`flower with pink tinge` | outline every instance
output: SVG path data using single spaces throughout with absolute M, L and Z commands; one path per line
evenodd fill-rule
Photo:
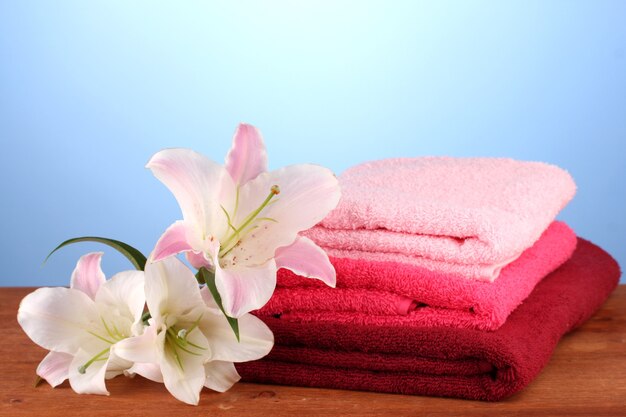
M 100 267 L 102 253 L 96 252 L 81 256 L 71 278 L 70 288 L 41 288 L 28 295 L 22 300 L 18 312 L 18 321 L 25 332 L 36 344 L 50 351 L 37 368 L 37 374 L 54 387 L 68 379 L 73 390 L 81 394 L 108 394 L 104 380 L 122 374 L 134 364 L 116 356 L 113 352 L 114 345 L 143 331 L 143 325 L 141 319 L 145 303 L 144 290 L 144 274 L 141 270 L 120 272 L 107 281 Z
M 204 267 L 215 273 L 215 284 L 222 300 L 225 311 L 230 317 L 239 317 L 248 312 L 262 307 L 271 297 L 276 285 L 276 273 L 279 268 L 286 268 L 299 275 L 319 279 L 334 288 L 336 281 L 335 271 L 324 251 L 309 239 L 297 234 L 319 223 L 339 203 L 340 191 L 337 179 L 331 171 L 323 167 L 310 164 L 293 165 L 267 172 L 267 153 L 260 132 L 252 125 L 240 124 L 235 133 L 232 146 L 226 157 L 225 167 L 193 151 L 185 149 L 166 149 L 155 154 L 146 165 L 154 175 L 168 187 L 179 203 L 184 218 L 169 227 L 157 242 L 151 261 L 155 262 L 180 253 L 186 253 L 188 259 L 195 268 Z
M 242 362 L 259 359 L 267 354 L 273 346 L 273 335 L 269 328 L 258 318 L 249 313 L 239 318 L 242 339 L 238 340 L 205 286 L 201 291 L 192 271 L 178 259 L 172 257 L 145 265 L 145 289 L 146 301 L 151 317 L 142 335 L 124 340 L 115 345 L 114 354 L 135 364 L 128 370 L 128 374 L 138 374 L 154 381 L 164 383 L 169 392 L 181 401 L 194 405 L 198 404 L 200 392 L 204 386 L 223 393 L 240 379 L 233 362 Z

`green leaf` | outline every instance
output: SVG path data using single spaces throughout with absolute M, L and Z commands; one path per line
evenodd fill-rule
M 102 243 L 111 247 L 119 252 L 123 255 L 134 265 L 137 270 L 144 270 L 147 259 L 140 251 L 129 245 L 120 241 L 99 237 L 80 237 L 69 239 L 63 242 L 58 246 L 48 255 L 44 261 L 44 263 L 48 260 L 51 255 L 61 248 L 70 244 L 81 242 L 93 242 Z
M 238 342 L 240 341 L 240 336 L 238 323 L 238 319 L 228 316 L 225 312 L 221 298 L 215 284 L 215 274 L 204 267 L 201 267 L 196 276 L 199 282 L 204 282 L 207 286 L 218 306 L 226 318 L 234 333 L 236 337 Z

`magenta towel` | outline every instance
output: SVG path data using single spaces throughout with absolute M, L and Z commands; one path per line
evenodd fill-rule
M 493 282 L 470 280 L 460 276 L 433 272 L 417 266 L 390 262 L 382 262 L 360 259 L 330 258 L 337 272 L 337 288 L 333 289 L 316 280 L 304 280 L 285 270 L 279 271 L 277 288 L 272 298 L 258 313 L 262 315 L 279 315 L 286 320 L 306 322 L 316 322 L 327 321 L 366 324 L 403 324 L 409 326 L 444 326 L 491 330 L 499 328 L 509 315 L 531 292 L 538 282 L 568 259 L 574 251 L 577 241 L 575 233 L 563 222 L 553 222 L 536 243 L 502 271 L 501 276 Z
M 270 355 L 259 361 L 237 364 L 237 368 L 245 381 L 279 384 L 451 397 L 493 401 L 502 399 L 524 388 L 537 376 L 548 362 L 555 347 L 563 335 L 583 323 L 598 309 L 618 283 L 620 272 L 617 264 L 604 250 L 581 238 L 571 259 L 539 283 L 531 295 L 511 315 L 501 328 L 492 332 L 442 327 L 436 328 L 361 325 L 337 323 L 296 323 L 269 317 L 262 318 L 274 332 L 276 343 Z M 567 390 L 566 386 L 553 388 Z
M 436 271 L 463 275 L 467 278 L 492 281 L 497 277 L 502 267 L 511 262 L 532 245 L 574 195 L 576 187 L 570 175 L 558 167 L 538 162 L 525 162 L 499 158 L 469 158 L 426 157 L 389 159 L 365 163 L 348 169 L 339 178 L 343 196 L 337 208 L 328 215 L 320 225 L 304 233 L 334 257 L 364 258 L 409 263 Z

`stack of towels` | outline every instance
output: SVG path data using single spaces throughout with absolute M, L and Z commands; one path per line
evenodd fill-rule
M 341 176 L 342 198 L 337 208 L 317 226 L 303 233 L 325 249 L 337 272 L 337 286 L 334 290 L 315 280 L 304 280 L 284 270 L 279 273 L 277 290 L 268 304 L 256 313 L 275 333 L 276 344 L 269 356 L 260 361 L 237 365 L 245 380 L 268 383 L 454 397 L 497 401 L 525 387 L 544 368 L 560 338 L 592 316 L 619 282 L 620 271 L 616 262 L 604 250 L 577 236 L 568 225 L 554 219 L 575 194 L 575 184 L 567 172 L 549 164 L 492 158 L 455 158 L 435 157 L 392 159 L 370 162 L 351 168 Z

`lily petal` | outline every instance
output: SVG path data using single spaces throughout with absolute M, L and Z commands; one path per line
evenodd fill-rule
M 308 238 L 299 235 L 291 245 L 277 249 L 275 257 L 276 265 L 278 269 L 283 268 L 288 269 L 296 274 L 304 277 L 320 279 L 329 286 L 333 288 L 336 286 L 336 272 L 325 251 Z
M 87 368 L 83 374 L 79 373 L 79 368 L 93 358 L 93 353 L 89 353 L 81 348 L 77 352 L 72 361 L 69 368 L 69 379 L 71 387 L 76 393 L 83 394 L 89 394 L 110 395 L 105 384 L 105 376 L 108 363 L 108 359 L 100 361 L 95 361 Z
M 92 323 L 99 323 L 99 314 L 94 302 L 83 292 L 73 289 L 59 287 L 57 288 L 41 288 L 28 295 L 22 300 L 18 312 L 18 321 L 25 332 L 37 345 L 49 350 L 71 354 L 75 354 L 80 347 L 92 346 L 94 337 L 89 333 Z
M 137 336 L 124 339 L 118 342 L 112 347 L 112 351 L 119 357 L 131 362 L 138 363 L 157 363 L 159 359 L 157 344 L 159 342 L 157 334 L 156 326 L 152 325 L 147 327 L 142 335 Z M 144 376 L 141 372 L 136 372 Z
M 160 383 L 163 383 L 163 377 L 159 365 L 155 363 L 136 363 L 125 372 L 128 376 L 140 375 L 149 380 Z
M 227 230 L 228 226 L 223 209 L 229 212 L 234 208 L 236 193 L 236 187 L 230 175 L 224 167 L 191 150 L 185 149 L 166 149 L 155 154 L 146 165 L 160 181 L 164 183 L 174 195 L 180 205 L 184 219 L 193 229 L 198 231 L 198 241 L 202 240 L 203 235 L 211 234 L 219 238 Z M 198 251 L 202 251 L 202 247 L 193 247 Z
M 227 155 L 225 161 L 225 166 L 227 170 L 236 184 L 241 185 L 253 179 L 263 172 L 267 172 L 268 161 L 266 149 L 260 131 L 250 124 L 240 123 L 234 135 L 232 146 Z
M 52 387 L 56 387 L 65 381 L 69 376 L 69 368 L 73 358 L 72 355 L 65 353 L 53 352 L 49 352 L 43 360 L 39 364 L 36 371 L 37 375 L 46 380 Z
M 203 286 L 200 291 L 205 304 L 205 305 L 213 315 L 218 315 L 216 316 L 222 315 L 221 311 L 215 300 L 212 295 L 207 286 Z
M 276 284 L 276 264 L 272 258 L 262 265 L 252 268 L 243 267 L 227 268 L 220 267 L 216 261 L 215 282 L 218 291 L 222 299 L 223 306 L 226 314 L 232 317 L 240 317 L 246 313 L 260 308 L 267 303 L 274 291 Z
M 211 269 L 212 267 L 212 262 L 205 257 L 203 253 L 198 253 L 191 251 L 185 253 L 187 259 L 192 266 L 197 269 L 204 267 Z
M 103 252 L 93 252 L 82 256 L 78 261 L 76 266 L 71 276 L 70 287 L 81 291 L 88 295 L 93 300 L 101 284 L 105 282 L 106 278 L 101 268 L 101 259 L 103 255 Z
M 180 253 L 189 251 L 193 249 L 188 239 L 189 231 L 184 221 L 177 221 L 168 228 L 158 240 L 150 260 L 152 262 L 159 261 L 163 259 Z
M 243 217 L 254 211 L 267 196 L 273 185 L 278 185 L 280 192 L 270 204 L 259 214 L 260 218 L 272 219 L 258 223 L 258 227 L 244 235 L 239 245 L 233 248 L 227 255 L 228 259 L 246 259 L 247 265 L 258 265 L 275 256 L 276 249 L 292 244 L 300 231 L 308 229 L 322 220 L 339 203 L 340 191 L 337 179 L 330 170 L 320 166 L 303 164 L 286 167 L 269 173 L 263 173 L 240 188 L 240 206 L 235 224 L 243 223 Z
M 231 388 L 233 385 L 241 379 L 232 362 L 216 361 L 212 361 L 205 364 L 205 371 L 206 377 L 204 386 L 218 392 L 224 392 Z
M 210 344 L 212 353 L 211 360 L 234 362 L 243 362 L 260 359 L 268 354 L 272 349 L 274 342 L 273 332 L 258 318 L 250 314 L 246 314 L 238 318 L 241 341 L 237 340 L 232 330 L 222 315 L 206 314 L 202 319 L 200 327 Z
M 127 370 L 133 366 L 133 363 L 117 356 L 111 348 L 105 375 L 105 379 L 111 379 L 117 376 L 124 374 Z
M 192 405 L 197 405 L 199 401 L 199 394 L 205 382 L 206 377 L 203 364 L 207 358 L 205 355 L 193 355 L 180 350 L 176 353 L 178 356 L 178 360 L 172 351 L 168 351 L 173 348 L 171 346 L 164 351 L 164 355 L 160 365 L 164 383 L 169 392 L 179 400 Z M 198 330 L 190 333 L 187 337 L 189 341 L 199 346 L 203 346 L 208 348 L 208 343 L 205 337 Z M 210 353 L 207 348 L 206 354 Z
M 145 270 L 145 293 L 147 306 L 153 317 L 157 319 L 164 314 L 184 316 L 189 315 L 195 320 L 199 314 L 188 306 L 203 306 L 204 303 L 200 294 L 198 283 L 190 269 L 182 261 L 172 256 L 161 261 L 147 264 Z
M 131 319 L 133 323 L 137 323 L 141 318 L 143 311 L 145 302 L 144 287 L 144 271 L 124 271 L 115 275 L 101 286 L 97 294 L 95 300 L 100 309 L 103 316 L 113 314 L 122 318 L 126 318 Z

